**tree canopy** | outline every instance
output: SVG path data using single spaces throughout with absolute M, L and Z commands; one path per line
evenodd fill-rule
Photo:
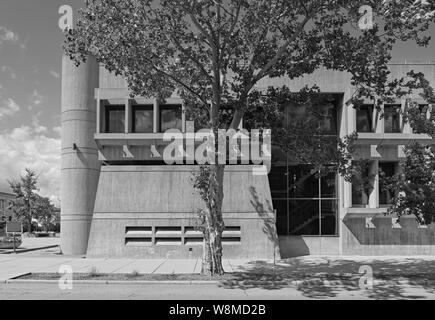
M 247 0 L 164 0 L 160 1 L 142 0 L 87 0 L 76 27 L 68 31 L 64 49 L 79 64 L 90 53 L 109 70 L 125 78 L 133 94 L 148 97 L 167 97 L 175 92 L 198 108 L 225 103 L 233 105 L 236 110 L 232 123 L 236 129 L 247 106 L 246 100 L 249 93 L 258 81 L 265 77 L 287 76 L 292 79 L 312 72 L 321 66 L 331 69 L 349 72 L 352 76 L 352 84 L 357 88 L 355 98 L 363 96 L 378 97 L 379 102 L 395 93 L 400 81 L 391 84 L 388 78 L 389 73 L 387 65 L 391 58 L 390 52 L 397 41 L 414 40 L 418 45 L 425 46 L 429 40 L 425 33 L 435 16 L 435 3 L 426 1 L 362 0 L 321 0 L 302 1 L 275 0 L 269 1 Z M 357 26 L 362 16 L 358 9 L 367 4 L 372 10 L 374 25 L 363 30 Z

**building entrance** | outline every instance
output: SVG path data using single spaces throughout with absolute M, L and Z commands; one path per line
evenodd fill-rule
M 310 235 L 314 236 L 333 235 L 337 235 L 338 198 L 336 190 L 337 182 L 337 172 L 326 168 L 321 171 L 315 170 L 309 165 L 276 165 L 271 168 L 269 176 L 269 181 L 272 195 L 273 205 L 276 210 L 277 216 L 277 221 L 276 223 L 278 235 Z

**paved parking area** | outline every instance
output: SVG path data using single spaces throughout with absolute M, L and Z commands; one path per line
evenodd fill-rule
M 60 237 L 36 237 L 34 238 L 24 238 L 22 243 L 16 250 L 17 253 L 20 254 L 27 252 L 37 251 L 43 249 L 53 249 L 49 252 L 53 253 L 60 252 L 59 246 L 60 246 Z M 0 249 L 0 256 L 3 254 L 12 254 L 14 249 Z

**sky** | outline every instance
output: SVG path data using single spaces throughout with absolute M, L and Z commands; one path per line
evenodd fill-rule
M 40 194 L 49 197 L 57 204 L 59 200 L 60 179 L 60 120 L 61 98 L 61 61 L 63 36 L 58 24 L 60 18 L 59 9 L 62 5 L 70 5 L 75 11 L 83 4 L 83 0 L 0 0 L 0 191 L 9 191 L 7 180 L 18 178 L 26 167 L 36 170 L 39 174 Z M 413 43 L 399 44 L 393 54 L 393 60 L 419 60 L 424 61 L 435 60 L 435 40 L 429 48 L 419 48 Z M 433 27 L 430 32 L 435 37 L 435 31 Z

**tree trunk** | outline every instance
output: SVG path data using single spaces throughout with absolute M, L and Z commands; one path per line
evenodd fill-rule
M 220 275 L 224 273 L 224 270 L 222 264 L 222 233 L 224 229 L 224 224 L 222 214 L 223 190 L 223 181 L 225 165 L 216 164 L 211 166 L 209 184 L 209 200 L 207 204 L 208 208 L 205 218 L 206 225 L 204 230 L 203 257 L 202 273 L 213 275 Z
M 202 266 L 201 273 L 204 274 L 209 274 L 207 275 L 213 274 L 213 266 L 211 262 L 212 260 L 211 256 L 211 252 L 208 237 L 208 232 L 206 231 L 204 232 L 203 245 L 203 251 Z

